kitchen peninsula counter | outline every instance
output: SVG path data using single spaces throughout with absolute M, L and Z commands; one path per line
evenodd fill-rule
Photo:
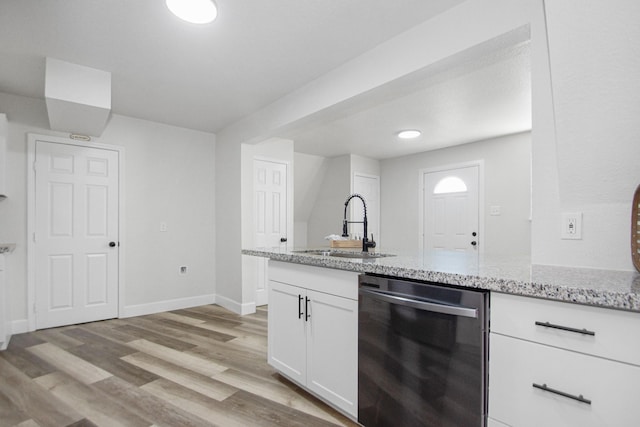
M 356 259 L 306 253 L 302 250 L 287 250 L 276 248 L 257 248 L 241 250 L 244 255 L 266 257 L 278 261 L 372 274 L 434 282 L 470 288 L 485 289 L 491 291 L 617 309 L 640 312 L 640 274 L 632 271 L 605 270 L 531 264 L 527 257 L 494 256 L 483 256 L 478 259 L 473 255 L 455 252 L 439 251 L 428 252 L 414 251 L 383 251 L 397 256 L 379 257 L 368 259 Z

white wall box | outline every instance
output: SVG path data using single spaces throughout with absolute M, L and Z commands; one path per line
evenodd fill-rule
M 357 285 L 357 273 L 286 263 L 276 262 L 269 260 L 269 271 L 268 362 L 275 368 L 289 378 L 355 419 L 357 415 L 357 342 L 358 314 Z
M 501 294 L 492 292 L 489 376 L 489 415 L 494 425 L 523 426 L 559 425 L 566 426 L 635 426 L 640 416 L 640 408 L 635 402 L 640 382 L 640 361 L 637 354 L 633 354 L 635 337 L 640 330 L 640 314 Z
M 8 132 L 8 123 L 6 114 L 0 113 L 0 201 L 6 197 L 6 155 Z
M 45 98 L 50 126 L 52 130 L 98 136 L 102 134 L 108 121 L 111 109 L 111 72 L 104 71 L 47 57 L 45 71 Z

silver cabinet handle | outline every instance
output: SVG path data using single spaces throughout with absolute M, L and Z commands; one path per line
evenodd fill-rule
M 555 394 L 571 399 L 590 405 L 592 404 L 591 400 L 584 398 L 582 394 L 577 396 L 560 391 L 549 387 L 545 384 L 540 385 L 535 383 L 531 385 L 535 388 L 548 392 Z
M 421 310 L 459 316 L 463 317 L 478 318 L 478 311 L 477 309 L 454 305 L 450 305 L 424 301 L 378 291 L 360 288 L 359 293 L 367 295 L 380 300 L 394 304 L 405 306 Z

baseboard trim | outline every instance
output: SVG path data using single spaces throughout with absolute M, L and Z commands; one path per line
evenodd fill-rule
M 238 303 L 238 302 L 222 296 L 216 294 L 216 304 L 221 306 L 237 314 L 244 315 L 251 314 L 256 312 L 256 306 L 255 302 L 247 303 Z
M 199 296 L 175 299 L 143 304 L 127 306 L 122 309 L 119 314 L 119 318 L 125 318 L 145 315 L 193 307 L 202 305 L 215 304 L 216 302 L 216 296 L 213 294 Z
M 11 321 L 10 326 L 11 334 L 14 335 L 29 332 L 29 326 L 28 321 L 27 319 L 24 319 L 20 320 L 15 320 Z
M 12 336 L 13 335 L 29 332 L 28 323 L 27 318 L 22 320 L 15 320 L 10 322 L 8 326 L 9 326 L 9 330 L 6 336 L 3 341 L 0 341 L 0 350 L 6 350 Z

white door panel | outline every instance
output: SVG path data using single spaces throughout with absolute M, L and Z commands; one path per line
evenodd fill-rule
M 254 164 L 254 219 L 255 229 L 254 244 L 258 247 L 286 247 L 287 231 L 287 164 L 255 159 Z M 267 290 L 268 280 L 267 268 L 269 261 L 265 258 L 258 258 L 255 264 L 257 270 L 255 275 L 256 279 L 256 306 L 268 304 L 268 294 Z
M 380 177 L 358 173 L 354 173 L 353 180 L 353 192 L 363 196 L 367 204 L 368 226 L 369 239 L 373 233 L 374 240 L 380 244 Z M 350 217 L 352 221 L 361 221 L 363 213 L 361 204 L 357 201 L 353 200 L 351 203 L 351 210 Z M 356 232 L 361 235 L 364 230 L 361 228 L 350 232 Z
M 35 256 L 36 323 L 37 329 L 117 317 L 118 285 L 118 188 L 119 160 L 117 151 L 38 141 L 35 150 L 36 167 L 35 180 Z M 110 241 L 117 244 L 113 247 L 109 246 Z
M 465 252 L 479 252 L 479 167 L 475 165 L 461 168 L 424 173 L 423 178 L 424 205 L 423 210 L 423 228 L 424 232 L 423 243 L 424 250 L 451 250 Z M 454 183 L 454 187 L 444 187 L 440 185 L 448 179 Z M 461 183 L 457 189 L 455 183 Z

